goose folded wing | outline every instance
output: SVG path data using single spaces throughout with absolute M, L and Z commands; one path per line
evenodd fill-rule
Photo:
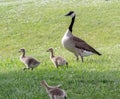
M 35 65 L 39 63 L 35 58 L 31 57 L 27 57 L 28 63 L 30 65 Z
M 51 94 L 60 96 L 63 95 L 63 91 L 61 89 L 57 88 L 54 88 L 50 90 L 50 92 Z
M 86 42 L 79 38 L 74 36 L 73 38 L 74 44 L 75 42 L 75 47 L 83 50 L 89 51 L 95 53 L 99 55 L 102 55 L 98 52 L 92 47 L 86 43 Z

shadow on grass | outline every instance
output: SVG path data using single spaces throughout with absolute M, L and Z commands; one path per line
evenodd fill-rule
M 114 92 L 115 88 L 117 91 L 117 89 L 120 84 L 119 77 L 119 72 L 115 71 L 116 72 L 109 72 L 111 71 L 106 72 L 88 71 L 80 71 L 76 69 L 65 69 L 67 68 L 55 69 L 51 68 L 49 69 L 43 68 L 39 68 L 32 71 L 30 70 L 25 71 L 21 70 L 19 70 L 13 71 L 1 74 L 0 75 L 0 89 L 1 87 L 0 94 L 0 98 L 9 99 L 39 99 L 47 99 L 48 97 L 45 92 L 44 87 L 43 89 L 40 85 L 40 81 L 44 79 L 45 80 L 51 85 L 55 85 L 62 84 L 62 88 L 68 91 L 68 96 L 70 96 L 72 97 L 70 93 L 77 93 L 80 91 L 78 98 L 80 97 L 83 90 L 86 92 L 86 97 L 92 96 L 92 93 L 89 92 L 92 90 L 96 90 L 96 86 L 99 89 L 95 92 L 100 94 L 101 91 L 100 90 L 104 88 L 105 88 L 105 92 L 104 94 L 108 93 L 110 89 Z M 75 98 L 70 98 L 73 99 Z M 83 96 L 84 98 L 84 95 Z

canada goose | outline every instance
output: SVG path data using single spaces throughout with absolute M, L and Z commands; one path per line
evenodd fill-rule
M 50 52 L 50 58 L 54 65 L 58 68 L 58 66 L 62 66 L 66 64 L 67 68 L 68 67 L 68 63 L 63 57 L 59 56 L 54 56 L 54 53 L 53 48 L 49 48 L 47 51 L 48 52 Z
M 22 48 L 18 51 L 23 53 L 22 54 L 20 57 L 20 61 L 24 63 L 26 66 L 23 70 L 30 69 L 31 67 L 31 70 L 34 70 L 32 69 L 36 67 L 41 63 L 32 57 L 25 56 L 25 50 L 26 49 Z
M 41 80 L 41 85 L 45 87 L 46 91 L 50 98 L 51 99 L 67 99 L 67 95 L 65 91 L 62 89 L 58 87 L 60 86 L 49 86 L 45 80 L 43 80 L 42 82 Z
M 83 63 L 83 58 L 84 56 L 88 56 L 93 54 L 102 55 L 92 47 L 89 45 L 83 40 L 77 37 L 72 34 L 72 29 L 75 19 L 76 14 L 75 13 L 74 11 L 71 11 L 69 12 L 64 16 L 71 16 L 72 18 L 71 22 L 68 29 L 67 30 L 64 35 L 62 39 L 62 44 L 64 47 L 65 48 L 71 52 L 75 54 L 73 55 L 75 55 L 77 60 L 79 60 L 79 54 L 82 60 Z

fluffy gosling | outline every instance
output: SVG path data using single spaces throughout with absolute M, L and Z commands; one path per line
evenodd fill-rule
M 67 99 L 67 95 L 65 91 L 64 90 L 59 88 L 59 86 L 49 86 L 45 80 L 43 80 L 42 82 L 41 80 L 41 85 L 45 87 L 46 91 L 50 98 L 51 99 Z
M 60 66 L 62 66 L 66 64 L 66 67 L 68 67 L 68 63 L 63 57 L 59 56 L 55 56 L 54 53 L 53 48 L 50 48 L 46 51 L 49 52 L 50 52 L 50 58 L 54 65 L 54 66 L 58 68 Z
M 36 58 L 30 57 L 25 55 L 25 50 L 26 49 L 22 48 L 18 51 L 23 53 L 22 54 L 20 57 L 20 61 L 26 65 L 26 66 L 23 70 L 29 69 L 34 70 L 32 69 L 36 67 L 41 63 L 35 59 Z

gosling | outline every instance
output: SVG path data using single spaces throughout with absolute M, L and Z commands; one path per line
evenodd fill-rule
M 26 56 L 25 54 L 25 50 L 26 49 L 22 48 L 18 51 L 23 53 L 22 54 L 20 57 L 20 61 L 26 65 L 26 66 L 23 70 L 29 69 L 34 70 L 32 69 L 36 67 L 41 63 L 39 61 L 32 57 Z
M 42 82 L 41 80 L 41 85 L 45 87 L 46 91 L 50 98 L 51 99 L 67 99 L 67 95 L 65 91 L 63 89 L 59 88 L 59 84 L 58 86 L 49 86 L 45 80 L 43 80 Z
M 49 52 L 50 52 L 50 58 L 54 65 L 54 66 L 58 68 L 60 66 L 62 66 L 66 64 L 67 69 L 68 67 L 68 63 L 63 57 L 59 56 L 55 56 L 54 53 L 53 48 L 50 48 L 46 51 Z

